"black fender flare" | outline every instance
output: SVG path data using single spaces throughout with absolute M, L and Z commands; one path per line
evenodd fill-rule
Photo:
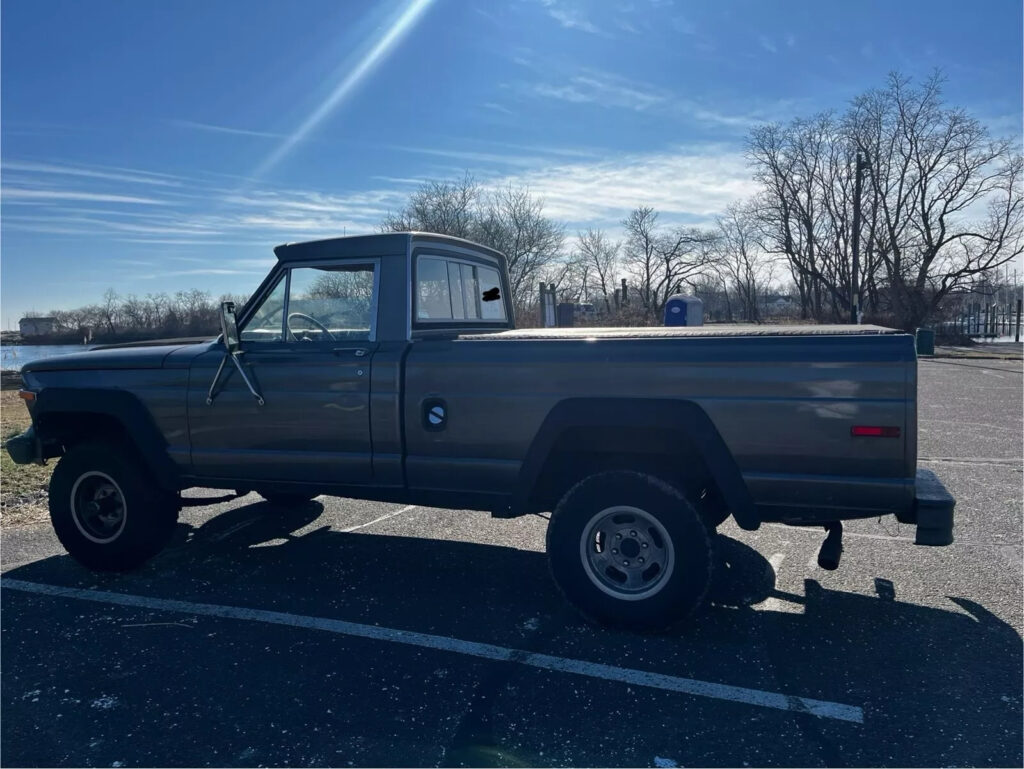
M 132 393 L 122 390 L 91 388 L 59 388 L 45 387 L 36 395 L 32 418 L 39 441 L 47 440 L 43 417 L 49 414 L 89 415 L 110 418 L 120 424 L 125 434 L 132 442 L 162 488 L 169 491 L 179 490 L 179 470 L 167 451 L 168 443 L 158 428 L 146 406 Z
M 703 409 L 695 403 L 685 400 L 615 398 L 570 398 L 559 402 L 551 409 L 534 438 L 521 466 L 512 505 L 513 509 L 523 509 L 560 434 L 570 427 L 645 428 L 677 430 L 689 440 L 700 453 L 739 526 L 747 531 L 759 529 L 761 520 L 738 466 L 716 427 Z

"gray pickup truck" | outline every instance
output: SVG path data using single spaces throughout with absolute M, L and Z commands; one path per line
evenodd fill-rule
M 546 543 L 554 581 L 567 598 L 592 620 L 638 628 L 660 628 L 685 617 L 701 603 L 712 577 L 714 531 L 729 515 L 746 531 L 768 522 L 822 526 L 827 533 L 818 563 L 835 569 L 841 550 L 842 520 L 890 515 L 915 526 L 917 545 L 951 544 L 954 501 L 933 474 L 916 468 L 917 370 L 913 337 L 874 326 L 516 329 L 504 255 L 465 240 L 424 233 L 400 233 L 324 240 L 276 247 L 277 264 L 237 316 L 227 302 L 222 309 L 222 335 L 215 340 L 109 346 L 25 365 L 23 391 L 34 425 L 6 447 L 20 463 L 60 457 L 50 483 L 49 508 L 57 537 L 74 558 L 95 570 L 137 567 L 166 546 L 190 486 L 258 493 L 275 505 L 301 505 L 321 494 L 459 509 L 485 510 L 502 517 L 552 510 Z

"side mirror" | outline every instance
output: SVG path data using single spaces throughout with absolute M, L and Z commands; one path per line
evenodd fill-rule
M 262 406 L 265 402 L 261 394 L 253 385 L 239 360 L 241 352 L 240 345 L 240 338 L 237 325 L 237 320 L 234 313 L 235 308 L 233 302 L 222 302 L 220 309 L 220 321 L 226 352 L 216 372 L 209 389 L 206 401 L 207 405 L 212 405 L 217 393 L 217 386 L 226 362 L 229 358 L 258 404 Z
M 240 349 L 240 340 L 235 313 L 235 306 L 233 302 L 227 301 L 221 303 L 220 312 L 220 322 L 224 343 L 229 353 L 233 354 Z

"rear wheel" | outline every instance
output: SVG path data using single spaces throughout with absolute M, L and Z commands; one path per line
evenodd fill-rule
M 100 570 L 124 570 L 137 567 L 162 550 L 173 534 L 179 508 L 176 497 L 159 489 L 146 467 L 121 444 L 108 442 L 91 442 L 76 445 L 69 449 L 57 464 L 49 484 L 49 511 L 56 535 L 70 555 L 88 568 Z
M 563 498 L 552 515 L 547 534 L 547 549 L 553 578 L 561 591 L 586 617 L 599 623 L 645 630 L 661 630 L 686 617 L 701 604 L 710 583 L 712 563 L 711 543 L 706 523 L 678 490 L 653 476 L 626 470 L 595 474 L 576 485 Z
M 313 500 L 318 495 L 314 494 L 293 492 L 260 491 L 259 494 L 266 501 L 276 506 L 287 508 L 302 506 L 307 504 Z

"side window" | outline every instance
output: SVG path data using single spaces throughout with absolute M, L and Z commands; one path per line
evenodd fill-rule
M 286 293 L 286 277 L 282 276 L 275 287 L 248 321 L 240 334 L 241 341 L 246 343 L 253 342 L 281 342 L 284 328 L 284 317 L 283 313 Z
M 374 266 L 370 264 L 292 268 L 257 310 L 241 334 L 243 341 L 300 343 L 370 340 L 373 330 Z
M 499 273 L 495 269 L 465 262 L 437 257 L 421 256 L 417 262 L 416 319 L 422 321 L 483 320 L 502 321 L 506 319 L 505 306 L 501 293 L 501 283 Z

